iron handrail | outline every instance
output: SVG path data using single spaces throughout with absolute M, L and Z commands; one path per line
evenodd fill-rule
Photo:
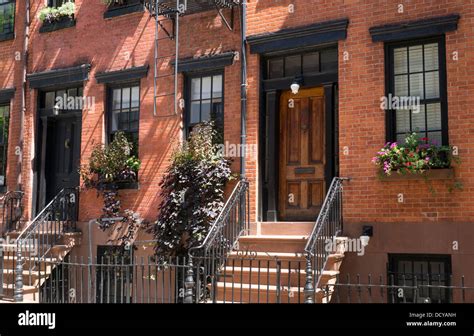
M 306 269 L 305 298 L 305 303 L 314 303 L 314 296 L 319 285 L 323 273 L 326 267 L 330 254 L 335 252 L 327 250 L 328 240 L 332 241 L 342 233 L 343 218 L 342 211 L 342 200 L 343 182 L 349 180 L 348 178 L 335 177 L 332 182 L 317 219 L 314 227 L 305 247 L 306 261 Z
M 23 206 L 22 202 L 24 194 L 24 192 L 20 191 L 8 191 L 1 199 L 3 202 L 3 206 L 2 223 L 3 227 L 1 233 L 4 234 L 9 231 L 16 229 L 18 228 L 12 226 L 16 222 L 20 223 L 23 215 Z M 15 211 L 16 208 L 19 211 Z
M 231 195 L 227 201 L 219 215 L 214 222 L 208 233 L 206 237 L 203 241 L 199 246 L 193 247 L 189 250 L 190 257 L 196 256 L 192 253 L 199 250 L 204 250 L 204 252 L 207 252 L 219 234 L 224 229 L 226 221 L 225 220 L 229 215 L 234 206 L 239 200 L 242 195 L 248 192 L 249 184 L 246 180 L 240 180 L 234 189 Z M 244 231 L 248 229 L 248 225 L 246 225 L 237 236 L 236 239 L 237 239 L 242 235 Z

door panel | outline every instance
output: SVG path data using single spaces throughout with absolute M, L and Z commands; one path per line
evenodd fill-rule
M 325 119 L 324 92 L 323 88 L 314 88 L 316 89 L 301 90 L 299 94 L 295 95 L 290 92 L 283 93 L 281 97 L 280 108 L 280 170 L 279 209 L 281 220 L 286 221 L 296 220 L 301 221 L 315 221 L 324 200 L 326 187 L 325 178 Z

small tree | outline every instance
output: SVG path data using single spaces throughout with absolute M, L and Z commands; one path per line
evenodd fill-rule
M 156 241 L 155 253 L 160 257 L 181 256 L 186 255 L 189 249 L 202 243 L 208 233 L 211 226 L 214 222 L 224 206 L 224 188 L 226 183 L 232 179 L 232 175 L 229 160 L 223 157 L 219 144 L 219 135 L 212 122 L 196 126 L 190 136 L 189 140 L 180 146 L 173 155 L 172 162 L 160 183 L 162 200 L 159 206 L 159 213 L 157 221 L 152 225 L 151 230 Z

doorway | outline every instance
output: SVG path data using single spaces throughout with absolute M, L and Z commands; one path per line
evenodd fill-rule
M 289 91 L 282 93 L 280 100 L 280 136 L 279 184 L 280 188 L 278 200 L 280 219 L 284 221 L 313 221 L 317 218 L 326 194 L 326 183 L 325 178 L 326 164 L 325 105 L 324 88 L 319 87 L 302 90 L 296 95 Z

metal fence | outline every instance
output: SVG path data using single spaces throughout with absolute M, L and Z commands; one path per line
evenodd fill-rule
M 177 304 L 184 303 L 186 292 L 186 284 L 189 265 L 185 257 L 158 261 L 151 258 L 122 258 L 103 258 L 90 263 L 81 258 L 69 258 L 53 268 L 49 275 L 42 280 L 39 289 L 39 303 L 166 303 Z M 200 284 L 200 288 L 193 297 L 193 303 L 239 304 L 244 303 L 277 304 L 302 304 L 305 300 L 305 260 L 282 260 L 276 259 L 260 260 L 244 255 L 240 255 L 227 261 L 226 265 L 216 273 L 210 274 L 205 273 L 204 262 L 195 264 L 193 271 L 194 275 L 194 282 Z M 438 275 L 388 274 L 377 276 L 337 276 L 328 280 L 326 285 L 316 290 L 315 303 L 461 303 L 474 302 L 474 287 L 470 287 L 464 277 L 455 280 L 452 276 Z

